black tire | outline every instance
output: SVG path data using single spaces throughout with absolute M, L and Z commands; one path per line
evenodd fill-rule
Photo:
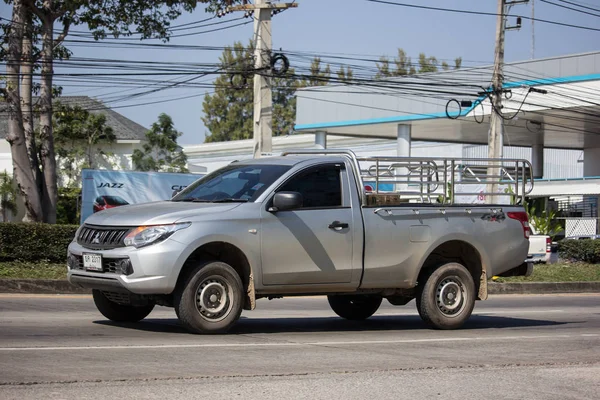
M 382 300 L 382 296 L 366 295 L 328 295 L 328 301 L 333 311 L 340 317 L 350 320 L 364 320 L 370 317 L 377 311 L 381 304 Z
M 101 290 L 93 290 L 93 299 L 96 306 L 100 313 L 108 319 L 117 322 L 137 322 L 143 319 L 149 315 L 155 306 L 155 303 L 149 303 L 144 306 L 134 306 L 116 303 L 107 298 Z
M 473 278 L 467 269 L 459 263 L 451 262 L 434 269 L 421 287 L 416 299 L 417 307 L 420 316 L 426 323 L 436 329 L 456 329 L 461 327 L 470 316 L 473 310 L 476 296 Z
M 243 284 L 240 277 L 232 267 L 222 262 L 205 262 L 194 268 L 185 278 L 184 282 L 175 294 L 175 306 L 178 317 L 183 326 L 193 333 L 225 333 L 237 322 L 241 314 L 244 302 Z

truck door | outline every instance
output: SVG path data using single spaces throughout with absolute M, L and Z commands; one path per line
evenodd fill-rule
M 271 200 L 262 209 L 261 249 L 262 263 L 262 279 L 264 285 L 295 285 L 351 282 L 354 258 L 356 258 L 353 251 L 354 235 L 358 235 L 356 228 L 362 230 L 362 221 L 355 221 L 351 206 L 348 182 L 348 174 L 343 163 L 332 163 L 309 167 L 293 176 L 275 191 L 292 191 L 301 193 L 303 197 L 303 205 L 300 209 L 289 211 L 268 212 Z M 358 268 L 363 267 L 357 263 Z

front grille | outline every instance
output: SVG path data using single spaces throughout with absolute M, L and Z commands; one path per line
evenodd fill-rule
M 91 249 L 98 250 L 112 249 L 121 247 L 125 247 L 124 239 L 131 228 L 125 227 L 102 227 L 98 226 L 84 225 L 80 231 L 77 239 L 77 243 L 84 247 Z
M 103 271 L 90 271 L 88 272 L 109 273 L 113 273 L 121 275 L 130 275 L 133 271 L 130 261 L 128 257 L 116 258 L 108 258 L 102 257 L 102 263 Z M 76 255 L 69 255 L 70 259 L 68 264 L 71 269 L 78 270 L 84 270 L 83 261 L 83 257 Z

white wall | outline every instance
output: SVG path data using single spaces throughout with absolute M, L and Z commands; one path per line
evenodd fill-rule
M 99 165 L 97 169 L 105 169 L 128 170 L 132 169 L 131 157 L 135 148 L 142 148 L 142 144 L 138 141 L 117 141 L 117 143 L 113 143 L 112 145 L 103 147 L 103 151 L 109 152 L 115 154 L 110 159 L 110 164 Z M 0 138 L 0 172 L 7 171 L 11 176 L 13 172 L 12 160 L 10 146 L 6 140 Z M 24 206 L 21 198 L 18 202 L 18 212 L 16 216 L 9 217 L 11 221 L 20 221 L 24 216 Z M 65 184 L 69 182 L 59 182 L 59 187 L 61 184 Z
M 11 152 L 9 143 L 4 139 L 0 139 L 0 172 L 3 172 L 5 169 L 11 176 L 13 170 Z
M 188 146 L 184 147 L 184 151 L 188 157 L 188 168 L 193 171 L 211 172 L 228 164 L 235 160 L 252 159 L 252 140 L 235 141 Z M 329 135 L 327 139 L 327 149 L 349 149 L 355 151 L 358 156 L 396 156 L 397 150 L 396 140 L 353 138 Z M 424 142 L 412 142 L 411 156 L 416 157 L 462 157 L 463 144 L 434 143 Z M 278 155 L 285 151 L 296 149 L 306 149 L 315 148 L 315 136 L 311 134 L 300 134 L 283 137 L 273 137 L 273 154 Z
M 132 154 L 134 149 L 143 147 L 140 143 L 124 142 L 118 142 L 108 145 L 99 146 L 99 148 L 108 155 L 105 158 L 97 154 L 94 159 L 94 169 L 109 170 L 130 170 L 133 168 L 132 161 Z M 76 185 L 80 184 L 81 177 L 79 175 L 74 181 L 69 181 L 66 177 L 59 174 L 59 186 Z M 73 163 L 73 168 L 80 169 L 84 161 L 80 159 L 77 163 Z M 62 160 L 58 159 L 59 166 L 59 168 Z

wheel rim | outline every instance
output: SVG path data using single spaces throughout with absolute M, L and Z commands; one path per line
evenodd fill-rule
M 453 317 L 459 315 L 465 307 L 467 302 L 466 300 L 467 295 L 462 282 L 458 277 L 454 276 L 445 278 L 438 284 L 436 292 L 436 298 L 438 309 L 446 316 Z
M 233 291 L 230 284 L 223 277 L 213 276 L 202 281 L 198 286 L 196 293 L 196 307 L 202 317 L 207 320 L 213 322 L 217 322 L 223 320 L 231 311 L 233 307 Z

